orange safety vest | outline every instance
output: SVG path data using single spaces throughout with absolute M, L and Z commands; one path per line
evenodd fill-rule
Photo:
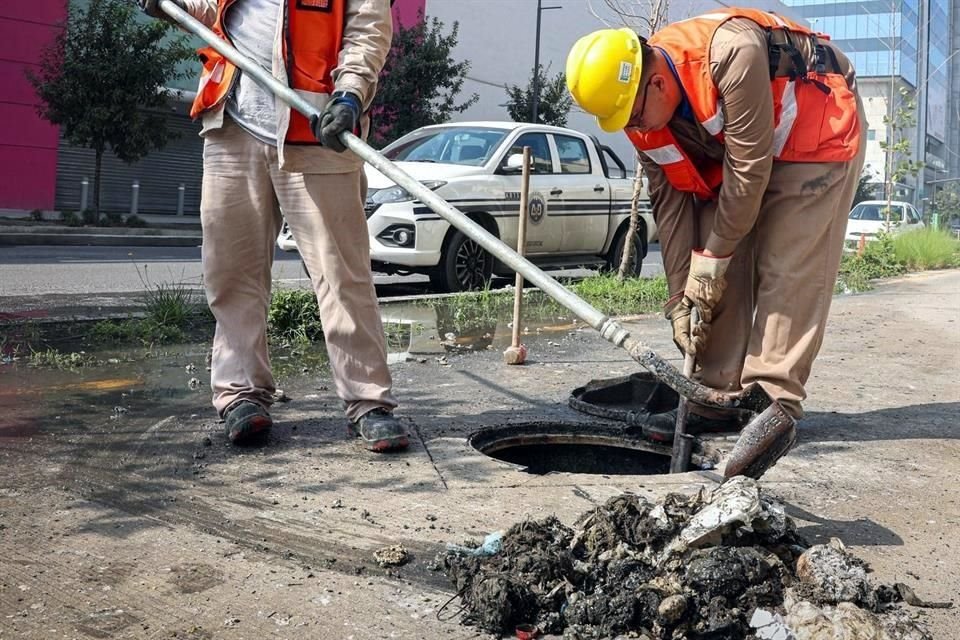
M 287 0 L 284 10 L 283 58 L 289 85 L 294 89 L 323 94 L 333 93 L 334 85 L 331 74 L 338 62 L 343 33 L 345 0 Z M 203 66 L 196 97 L 191 108 L 191 116 L 195 118 L 212 109 L 220 106 L 227 97 L 237 77 L 238 68 L 210 46 L 197 50 Z M 308 118 L 293 110 L 285 141 L 296 144 L 319 144 L 312 132 Z M 237 0 L 218 0 L 218 10 L 213 32 L 229 42 L 223 24 L 224 13 Z
M 710 48 L 716 29 L 732 18 L 747 18 L 767 30 L 771 54 L 770 69 L 775 125 L 773 151 L 775 159 L 792 162 L 837 162 L 849 160 L 856 156 L 861 142 L 857 100 L 841 73 L 826 71 L 826 60 L 833 52 L 816 43 L 818 38 L 829 39 L 781 16 L 753 9 L 734 8 L 714 12 L 672 24 L 654 34 L 648 43 L 665 51 L 672 61 L 696 119 L 704 129 L 722 143 L 724 122 L 720 95 L 710 73 Z M 660 130 L 644 133 L 629 127 L 625 133 L 637 149 L 660 166 L 673 187 L 705 199 L 715 199 L 723 176 L 723 164 L 710 162 L 695 165 L 667 126 Z M 810 38 L 817 58 L 815 68 L 810 70 L 793 43 L 796 38 Z M 787 53 L 793 62 L 794 69 L 790 76 L 774 77 L 781 53 Z M 774 43 L 773 35 L 781 31 L 785 43 Z

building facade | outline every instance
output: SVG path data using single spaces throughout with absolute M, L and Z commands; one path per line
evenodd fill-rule
M 28 71 L 37 70 L 41 51 L 55 39 L 66 16 L 64 0 L 4 0 L 0 5 L 0 210 L 28 211 L 36 209 L 47 210 L 54 208 L 58 138 L 58 129 L 45 121 L 37 114 L 37 98 L 27 75 Z
M 830 35 L 850 57 L 855 66 L 868 120 L 866 169 L 879 185 L 888 183 L 895 158 L 881 147 L 881 142 L 898 140 L 888 123 L 905 103 L 901 91 L 907 91 L 917 105 L 912 115 L 915 123 L 903 133 L 910 146 L 909 160 L 925 165 L 916 176 L 908 175 L 893 187 L 895 197 L 906 199 L 923 208 L 949 176 L 958 174 L 950 168 L 959 166 L 954 158 L 959 137 L 957 86 L 958 62 L 956 52 L 958 12 L 956 0 L 881 0 L 834 2 L 830 0 L 784 0 L 816 29 Z

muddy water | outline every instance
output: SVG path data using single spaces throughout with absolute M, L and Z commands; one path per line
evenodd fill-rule
M 0 354 L 0 438 L 24 438 L 49 433 L 91 429 L 116 420 L 156 420 L 173 414 L 190 415 L 200 407 L 209 407 L 209 343 L 194 343 L 151 348 L 116 348 L 83 346 L 76 338 L 64 340 L 56 333 L 42 336 L 42 348 L 50 346 L 65 354 L 83 351 L 85 361 L 95 364 L 69 369 L 31 365 L 27 357 L 12 357 L 10 340 L 5 354 Z M 509 317 L 469 317 L 450 307 L 405 303 L 384 305 L 382 315 L 390 363 L 416 361 L 487 350 L 502 350 L 510 344 L 512 327 Z M 329 383 L 330 373 L 325 345 L 321 343 L 271 346 L 271 360 L 278 388 L 295 379 L 313 377 Z M 568 319 L 551 317 L 523 323 L 524 341 L 546 340 L 582 326 Z M 27 350 L 20 344 L 20 354 Z

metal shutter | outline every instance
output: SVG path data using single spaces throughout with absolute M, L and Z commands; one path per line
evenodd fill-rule
M 131 212 L 132 185 L 135 180 L 139 180 L 138 214 L 177 214 L 178 186 L 184 184 L 184 215 L 197 217 L 199 214 L 203 143 L 199 135 L 200 123 L 191 121 L 183 105 L 175 105 L 176 111 L 168 116 L 168 127 L 179 136 L 171 141 L 163 149 L 154 151 L 138 162 L 131 165 L 125 164 L 106 150 L 102 164 L 101 213 L 114 212 L 127 215 Z M 79 212 L 81 205 L 81 181 L 85 176 L 89 181 L 87 205 L 92 208 L 95 156 L 91 149 L 72 146 L 61 137 L 58 154 L 55 205 L 57 209 Z

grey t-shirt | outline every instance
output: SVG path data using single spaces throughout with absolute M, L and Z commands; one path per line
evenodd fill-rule
M 273 46 L 283 0 L 238 0 L 227 11 L 224 24 L 228 37 L 240 52 L 268 71 L 272 70 Z M 253 136 L 266 143 L 276 145 L 277 119 L 274 95 L 261 87 L 256 81 L 239 71 L 239 77 L 225 104 L 226 113 Z

